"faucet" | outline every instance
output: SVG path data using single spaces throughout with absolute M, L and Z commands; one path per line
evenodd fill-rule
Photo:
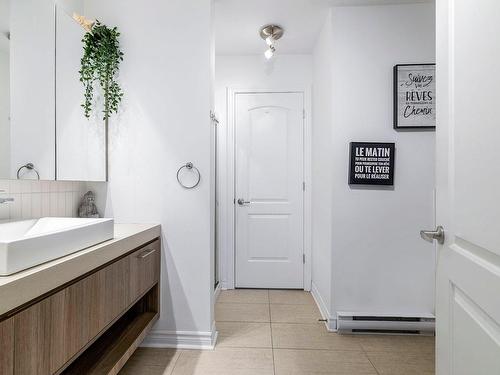
M 9 202 L 13 202 L 14 200 L 14 198 L 0 198 L 0 204 L 3 204 Z

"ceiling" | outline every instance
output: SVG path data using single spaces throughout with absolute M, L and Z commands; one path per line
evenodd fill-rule
M 259 36 L 259 28 L 265 24 L 274 23 L 284 27 L 286 33 L 276 46 L 280 53 L 298 54 L 311 52 L 313 44 L 323 24 L 329 5 L 329 0 L 216 0 L 215 5 L 215 38 L 216 54 L 225 55 L 254 54 L 263 53 L 266 47 L 265 43 Z
M 311 53 L 327 14 L 328 8 L 333 5 L 341 6 L 356 5 L 374 5 L 404 3 L 428 2 L 433 0 L 215 0 L 215 41 L 216 55 L 234 55 L 257 54 L 263 53 L 266 47 L 264 41 L 260 39 L 259 32 L 260 27 L 266 24 L 273 23 L 282 26 L 285 30 L 285 34 L 276 46 L 279 53 L 284 54 L 307 54 Z

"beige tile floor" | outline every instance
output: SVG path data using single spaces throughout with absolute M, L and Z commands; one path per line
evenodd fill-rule
M 311 295 L 301 291 L 261 290 L 234 290 L 222 292 L 216 305 L 216 318 L 219 335 L 216 350 L 209 351 L 139 348 L 119 374 L 126 375 L 318 375 L 434 375 L 434 337 L 338 335 L 327 331 L 324 324 L 319 322 L 320 314 Z

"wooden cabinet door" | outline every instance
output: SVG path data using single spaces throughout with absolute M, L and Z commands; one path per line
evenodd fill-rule
M 14 317 L 15 325 L 15 374 L 51 374 L 57 371 L 83 348 L 129 306 L 130 265 L 128 256 L 91 275 L 75 283 L 21 312 Z
M 11 318 L 0 322 L 0 374 L 5 375 L 13 375 L 14 371 L 14 320 Z
M 159 281 L 160 275 L 160 262 L 161 248 L 160 241 L 157 240 L 152 243 L 135 252 L 129 256 L 131 277 L 130 278 L 130 302 L 132 303 L 155 284 Z
M 15 373 L 20 375 L 37 374 L 52 374 L 60 368 L 90 340 L 98 333 L 98 325 L 93 323 L 100 316 L 89 314 L 94 304 L 90 301 L 85 300 L 85 295 L 99 290 L 98 285 L 93 286 L 92 290 L 87 289 L 91 281 L 95 281 L 97 274 L 76 283 L 22 311 L 14 317 L 15 325 Z
M 51 334 L 53 322 L 61 318 L 52 314 L 51 307 L 52 298 L 48 298 L 15 315 L 14 319 L 15 333 L 15 340 L 14 344 L 15 356 L 15 371 L 16 375 L 41 374 L 50 374 L 51 360 L 51 343 L 52 339 Z
M 98 313 L 100 321 L 100 330 L 110 323 L 130 305 L 130 294 L 129 287 L 131 274 L 130 271 L 130 265 L 127 257 L 126 257 L 114 263 L 100 272 L 100 288 L 99 295 L 100 301 L 99 306 L 100 308 Z
M 106 270 L 102 270 L 72 285 L 53 296 L 49 297 L 51 301 L 51 327 L 50 332 L 51 364 L 50 369 L 51 373 L 55 372 L 84 347 L 92 338 L 96 336 L 105 325 L 105 321 L 99 313 L 100 303 L 102 303 L 101 292 L 103 286 L 101 282 L 101 273 Z

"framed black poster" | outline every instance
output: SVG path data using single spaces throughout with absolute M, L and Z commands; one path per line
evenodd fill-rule
M 395 151 L 395 143 L 357 142 L 350 142 L 350 161 L 349 184 L 356 185 L 356 184 L 365 185 L 394 185 Z
M 434 129 L 436 125 L 435 76 L 435 64 L 399 64 L 394 67 L 393 76 L 394 94 L 394 129 Z

